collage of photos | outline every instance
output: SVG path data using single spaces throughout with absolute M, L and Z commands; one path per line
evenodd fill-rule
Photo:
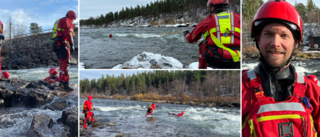
M 0 137 L 210 137 L 319 137 L 320 128 L 320 0 L 123 0 L 119 1 L 105 0 L 2 0 L 0 7 L 0 133 Z

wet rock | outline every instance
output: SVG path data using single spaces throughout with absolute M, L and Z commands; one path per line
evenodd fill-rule
M 116 125 L 116 122 L 111 122 L 107 123 L 108 126 L 112 126 Z
M 61 92 L 55 91 L 58 87 L 58 85 L 53 84 L 49 84 L 45 82 L 41 81 L 28 81 L 20 79 L 9 79 L 7 80 L 0 80 L 0 99 L 4 100 L 5 103 L 4 106 L 9 107 L 20 105 L 24 106 L 33 107 L 37 107 L 41 106 L 45 103 L 51 102 L 54 96 L 60 96 L 63 91 Z M 61 104 L 55 104 L 55 108 L 58 110 L 62 110 L 64 108 L 69 107 L 71 106 L 67 104 L 65 105 L 64 106 L 62 102 Z
M 62 112 L 62 117 L 56 121 L 60 122 L 58 123 L 62 123 L 64 124 L 64 128 L 63 135 L 66 136 L 70 137 L 77 136 L 78 134 L 78 108 L 76 107 L 72 107 L 67 109 Z
M 4 100 L 2 99 L 0 99 L 0 106 L 4 106 Z
M 51 117 L 47 115 L 43 114 L 44 115 L 35 115 L 33 119 L 32 123 L 28 132 L 27 137 L 43 137 L 47 136 L 53 133 L 50 130 L 51 126 L 52 128 L 53 122 L 53 121 Z
M 115 136 L 117 137 L 130 137 L 130 134 L 128 133 L 120 133 Z
M 43 108 L 45 109 L 49 109 L 54 111 L 55 110 L 62 110 L 68 107 L 71 107 L 72 103 L 70 102 L 65 98 L 60 98 L 55 100 L 51 103 L 49 104 L 48 104 Z

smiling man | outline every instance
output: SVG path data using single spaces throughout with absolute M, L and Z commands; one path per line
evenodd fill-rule
M 251 30 L 251 37 L 255 39 L 256 45 L 260 52 L 260 63 L 252 70 L 244 71 L 242 75 L 242 136 L 253 136 L 257 137 L 261 136 L 284 137 L 302 136 L 311 137 L 315 136 L 320 129 L 320 88 L 317 84 L 301 74 L 296 72 L 294 66 L 290 64 L 291 59 L 294 51 L 302 40 L 302 22 L 299 14 L 295 8 L 290 4 L 284 1 L 278 0 L 270 0 L 262 5 L 255 15 Z

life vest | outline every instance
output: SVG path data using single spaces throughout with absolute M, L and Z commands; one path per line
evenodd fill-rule
M 240 23 L 234 21 L 234 14 L 231 10 L 227 12 L 223 12 L 216 14 L 212 14 L 212 20 L 215 20 L 215 23 L 213 23 L 209 26 L 210 30 L 206 32 L 205 31 L 204 38 L 207 39 L 207 45 L 210 46 L 214 46 L 218 47 L 217 51 L 211 51 L 209 52 L 214 52 L 219 54 L 223 59 L 230 60 L 234 62 L 240 62 L 240 51 L 239 53 L 240 47 Z
M 57 36 L 57 32 L 60 31 L 65 31 L 63 29 L 59 28 L 58 27 L 58 26 L 60 19 L 59 19 L 55 21 L 54 25 L 52 38 L 56 38 Z
M 0 34 L 3 34 L 3 31 L 2 24 L 0 24 Z
M 264 94 L 261 83 L 261 79 L 257 76 L 253 69 L 246 72 L 248 76 L 248 81 L 251 89 L 249 90 L 254 92 L 257 99 L 257 101 L 247 115 L 243 123 L 242 128 L 243 136 L 249 137 L 312 137 L 316 137 L 317 135 L 314 125 L 313 119 L 311 115 L 312 110 L 309 102 L 305 95 L 306 88 L 305 81 L 305 77 L 299 73 L 295 73 L 296 80 L 293 86 L 293 95 L 287 100 L 278 102 L 274 101 L 274 98 L 266 96 Z
M 90 100 L 86 100 L 85 100 L 82 107 L 82 112 L 84 113 L 88 113 L 86 112 L 92 110 L 93 108 L 91 100 L 90 103 L 85 103 Z M 87 105 L 88 105 L 88 106 L 87 107 Z M 91 106 L 91 109 L 90 108 Z

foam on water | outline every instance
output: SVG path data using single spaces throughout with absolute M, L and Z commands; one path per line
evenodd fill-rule
M 107 99 L 105 103 L 101 98 L 97 102 L 93 101 L 93 103 L 97 103 L 96 108 L 99 108 L 94 112 L 96 117 L 101 120 L 105 119 L 109 119 L 117 123 L 117 129 L 120 130 L 123 128 L 134 136 L 140 133 L 137 131 L 142 131 L 147 130 L 146 128 L 150 126 L 158 126 L 152 131 L 156 134 L 160 136 L 164 136 L 170 134 L 173 136 L 183 136 L 183 134 L 178 134 L 174 131 L 181 128 L 190 130 L 190 132 L 201 132 L 201 135 L 206 136 L 214 135 L 235 136 L 240 136 L 240 124 L 241 120 L 240 115 L 240 109 L 211 108 L 207 108 L 191 106 L 168 104 L 158 104 L 151 117 L 153 121 L 147 122 L 151 119 L 145 118 L 143 117 L 146 112 L 146 108 L 150 104 L 146 102 L 128 101 L 111 101 Z M 179 117 L 172 115 L 168 115 L 168 113 L 181 113 L 181 110 L 185 112 L 184 116 Z M 110 134 L 106 128 L 102 132 Z M 161 127 L 165 127 L 165 130 L 157 131 L 161 129 Z M 97 136 L 101 132 L 97 128 Z M 172 131 L 168 129 L 174 129 Z M 140 129 L 135 129 L 138 127 Z M 194 134 L 197 136 L 198 134 Z
M 311 74 L 316 72 L 320 70 L 316 70 L 319 68 L 316 68 L 312 67 L 313 63 L 312 62 L 296 61 L 292 61 L 291 63 L 295 68 L 297 72 L 301 73 L 306 74 L 306 73 Z M 249 62 L 251 63 L 246 62 L 242 62 L 242 69 L 246 70 L 247 69 L 254 69 L 254 67 L 258 65 L 258 62 Z
M 27 132 L 30 128 L 34 115 L 39 115 L 44 114 L 48 115 L 55 121 L 62 116 L 62 111 L 53 111 L 46 109 L 47 110 L 39 109 L 33 109 L 31 110 L 25 110 L 21 111 L 13 112 L 9 114 L 5 114 L 0 116 L 0 128 L 1 136 L 7 137 L 18 136 L 26 136 L 27 134 Z M 59 127 L 59 126 L 55 128 L 63 128 L 61 127 L 63 126 Z
M 50 76 L 49 75 L 48 71 L 51 69 L 49 67 L 46 67 L 42 68 L 34 68 L 30 69 L 16 70 L 5 70 L 8 71 L 10 74 L 10 78 L 18 78 L 31 81 L 32 80 L 42 80 L 48 76 Z M 74 66 L 69 68 L 69 74 L 70 82 L 74 84 L 77 84 L 78 82 L 78 67 L 74 67 Z M 57 69 L 60 67 L 56 66 Z

